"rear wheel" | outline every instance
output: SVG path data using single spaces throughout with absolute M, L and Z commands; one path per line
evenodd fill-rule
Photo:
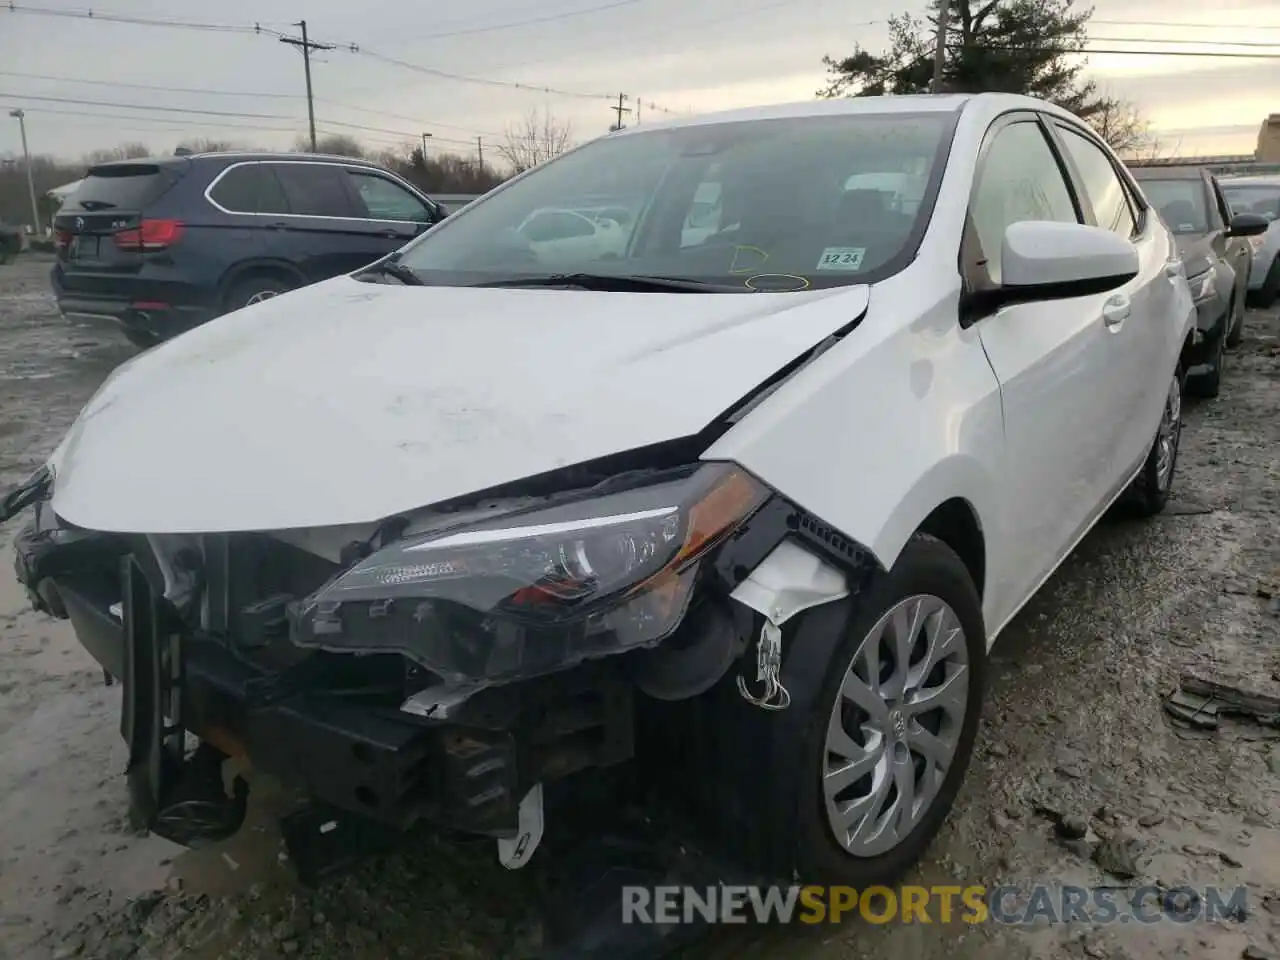
M 985 679 L 987 652 L 980 600 L 965 565 L 948 546 L 931 536 L 915 535 L 892 568 L 863 594 L 845 637 L 837 645 L 812 708 L 797 774 L 801 779 L 796 867 L 804 882 L 840 882 L 860 887 L 891 882 L 915 863 L 948 815 L 965 774 L 977 733 Z
M 1182 428 L 1182 403 L 1185 378 L 1181 364 L 1172 377 L 1160 423 L 1147 458 L 1128 491 L 1127 504 L 1140 517 L 1154 516 L 1164 510 L 1170 495 L 1179 451 Z
M 1187 391 L 1203 398 L 1215 398 L 1220 394 L 1222 372 L 1225 360 L 1226 334 L 1224 330 L 1216 339 L 1212 347 L 1209 363 L 1209 369 L 1205 372 L 1187 380 Z
M 294 289 L 295 284 L 279 275 L 263 274 L 244 278 L 236 282 L 231 288 L 225 300 L 228 312 L 263 302 Z

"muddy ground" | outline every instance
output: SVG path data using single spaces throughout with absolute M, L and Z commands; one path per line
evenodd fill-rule
M 1222 397 L 1189 408 L 1174 503 L 1166 516 L 1147 524 L 1108 522 L 1094 532 L 999 641 L 978 754 L 954 813 L 916 875 L 928 883 L 1247 886 L 1245 915 L 1210 923 L 1039 927 L 844 923 L 841 927 L 723 932 L 687 954 L 695 957 L 816 958 L 1195 958 L 1280 957 L 1280 732 L 1246 718 L 1200 736 L 1169 727 L 1160 705 L 1186 666 L 1277 693 L 1280 649 L 1280 312 L 1250 312 L 1243 344 L 1231 354 Z M 0 531 L 0 957 L 518 957 L 532 954 L 540 940 L 524 877 L 498 868 L 489 844 L 461 847 L 423 836 L 318 893 L 294 885 L 270 819 L 262 815 L 224 847 L 194 853 L 129 831 L 125 818 L 124 749 L 118 731 L 118 687 L 108 688 L 65 624 L 30 613 L 9 572 L 9 529 Z M 0 488 L 19 479 L 39 464 L 104 376 L 132 352 L 116 333 L 69 326 L 57 316 L 47 286 L 48 259 L 26 256 L 0 270 Z M 1046 811 L 1052 811 L 1085 838 L 1063 843 Z

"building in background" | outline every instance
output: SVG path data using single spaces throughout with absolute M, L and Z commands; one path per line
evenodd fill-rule
M 1264 119 L 1260 127 L 1255 155 L 1256 161 L 1280 163 L 1280 113 L 1270 115 Z

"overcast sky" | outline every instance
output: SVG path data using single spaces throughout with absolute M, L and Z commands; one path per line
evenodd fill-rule
M 477 135 L 494 145 L 509 125 L 534 109 L 550 111 L 583 140 L 604 133 L 614 118 L 608 97 L 627 92 L 641 124 L 660 115 L 811 98 L 824 81 L 821 56 L 846 54 L 856 42 L 875 50 L 886 40 L 885 17 L 903 8 L 885 0 L 698 0 L 473 0 L 465 4 L 414 5 L 401 0 L 230 0 L 213 5 L 171 0 L 112 0 L 97 13 L 262 27 L 283 32 L 304 15 L 313 39 L 359 46 L 317 54 L 312 65 L 318 129 L 353 134 L 374 147 L 391 147 L 432 132 L 432 151 L 473 152 Z M 18 123 L 5 116 L 10 108 L 24 108 L 31 151 L 76 157 L 91 149 L 139 140 L 164 153 L 183 137 L 213 137 L 268 147 L 289 146 L 307 126 L 301 53 L 268 34 L 205 31 L 9 12 L 0 8 L 0 155 L 20 152 Z M 1251 153 L 1262 117 L 1280 110 L 1280 60 L 1107 55 L 1092 55 L 1088 70 L 1109 93 L 1135 102 L 1169 146 L 1183 153 Z M 1280 5 L 1273 0 L 1227 0 L 1212 6 L 1191 0 L 1097 0 L 1092 34 L 1096 46 L 1119 46 L 1113 39 L 1176 40 L 1178 49 L 1200 49 L 1185 41 L 1274 42 L 1280 53 Z M 19 7 L 83 11 L 68 0 L 19 0 Z M 462 80 L 427 74 L 378 59 L 382 57 L 471 78 Z

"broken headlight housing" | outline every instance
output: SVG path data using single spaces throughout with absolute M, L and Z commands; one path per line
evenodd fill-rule
M 769 492 L 744 471 L 730 464 L 710 463 L 677 471 L 624 489 L 513 514 L 461 528 L 398 540 L 361 560 L 298 605 L 291 612 L 291 637 L 298 646 L 348 653 L 397 652 L 451 683 L 484 683 L 541 675 L 590 659 L 654 645 L 670 634 L 684 617 L 700 560 L 765 502 Z

